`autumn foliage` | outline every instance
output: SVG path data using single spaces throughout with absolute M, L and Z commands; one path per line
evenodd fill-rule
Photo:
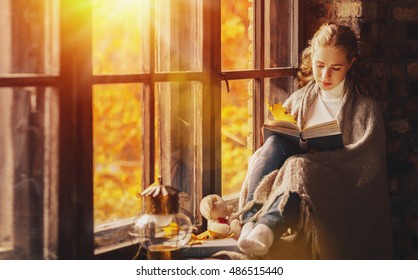
M 141 208 L 141 201 L 137 196 L 141 189 L 141 146 L 142 122 L 141 117 L 143 84 L 109 84 L 107 85 L 95 85 L 93 89 L 94 185 L 94 220 L 96 224 L 136 216 Z M 152 1 L 129 1 L 130 5 L 118 6 L 119 0 L 94 0 L 93 5 L 93 70 L 95 74 L 125 74 L 130 72 L 137 73 L 147 68 L 141 67 L 141 55 L 137 51 L 141 41 L 148 38 L 139 32 L 140 15 L 144 10 L 144 3 Z M 245 175 L 250 152 L 247 147 L 247 139 L 249 131 L 248 120 L 248 94 L 251 80 L 231 82 L 229 94 L 223 89 L 222 97 L 222 191 L 224 195 L 239 191 Z M 248 32 L 249 22 L 248 15 L 249 1 L 222 1 L 222 70 L 251 68 L 251 53 Z
M 248 158 L 251 153 L 250 148 L 252 144 L 248 142 L 249 130 L 250 132 L 249 121 L 250 116 L 248 102 L 251 96 L 253 82 L 250 80 L 238 80 L 234 81 L 229 81 L 229 93 L 223 86 L 222 95 L 222 110 L 221 114 L 222 122 L 222 196 L 239 192 L 246 174 Z M 249 16 L 252 4 L 248 1 L 222 1 L 221 14 L 221 21 L 222 31 L 221 32 L 222 70 L 240 70 L 253 68 L 252 61 L 252 49 L 249 33 L 251 34 Z

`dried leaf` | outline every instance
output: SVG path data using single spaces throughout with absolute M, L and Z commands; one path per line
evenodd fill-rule
M 274 118 L 274 120 L 287 121 L 294 123 L 296 123 L 296 120 L 294 116 L 290 115 L 282 105 L 281 103 L 276 103 L 278 104 L 268 105 L 268 107 Z

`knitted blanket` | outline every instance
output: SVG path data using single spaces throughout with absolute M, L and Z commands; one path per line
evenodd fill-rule
M 337 119 L 343 135 L 344 148 L 336 150 L 295 155 L 289 158 L 280 169 L 274 171 L 265 177 L 256 189 L 253 201 L 245 203 L 247 197 L 251 171 L 259 150 L 254 153 L 250 161 L 247 174 L 241 190 L 238 216 L 256 203 L 264 204 L 262 209 L 252 218 L 256 221 L 268 209 L 277 196 L 283 195 L 278 209 L 283 213 L 289 194 L 294 191 L 302 197 L 301 214 L 299 220 L 298 236 L 289 242 L 284 242 L 283 238 L 276 240 L 265 259 L 285 258 L 348 259 L 392 259 L 392 235 L 386 169 L 386 150 L 384 121 L 378 103 L 366 96 L 355 94 L 351 83 L 348 78 Z M 308 109 L 317 96 L 319 89 L 314 81 L 291 95 L 284 105 L 292 115 L 296 116 L 298 124 L 302 127 L 305 123 Z M 308 255 L 300 248 L 308 243 L 311 251 Z

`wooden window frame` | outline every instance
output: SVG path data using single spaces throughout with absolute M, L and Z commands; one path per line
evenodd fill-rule
M 154 86 L 158 83 L 171 82 L 201 82 L 203 90 L 202 98 L 203 112 L 202 127 L 209 127 L 211 122 L 210 113 L 213 107 L 212 102 L 211 88 L 213 72 L 211 66 L 212 61 L 210 57 L 212 53 L 210 37 L 210 24 L 214 1 L 202 1 L 203 7 L 202 19 L 203 25 L 202 36 L 203 40 L 202 53 L 203 58 L 201 71 L 158 72 L 155 66 L 155 44 L 153 39 L 150 40 L 149 56 L 151 59 L 149 73 L 140 74 L 108 75 L 93 75 L 93 84 L 134 83 L 142 83 L 148 85 L 149 89 L 146 101 L 147 102 L 144 106 L 147 110 L 143 118 L 146 122 L 144 125 L 144 138 L 143 147 L 147 152 L 145 160 L 145 175 L 142 179 L 143 187 L 150 185 L 155 177 L 154 163 L 155 155 L 154 150 L 156 144 L 154 141 L 155 129 L 154 124 L 155 114 L 154 110 L 155 94 L 156 90 Z M 133 252 L 133 247 L 138 245 L 128 246 L 131 243 L 126 233 L 124 239 L 120 244 L 97 249 L 95 253 L 95 258 L 110 258 L 119 252 Z M 111 235 L 122 228 L 124 233 L 128 230 L 132 219 L 127 220 L 105 226 L 96 228 L 98 234 L 106 236 L 107 234 Z M 211 130 L 203 130 L 202 143 L 202 150 L 206 150 L 208 155 L 213 155 L 213 147 L 211 140 L 214 132 Z M 202 170 L 211 170 L 211 165 L 213 160 L 213 156 L 205 156 L 202 160 Z M 209 181 L 206 186 L 212 186 L 212 173 L 202 173 L 202 185 L 205 185 L 204 181 Z M 150 25 L 150 38 L 155 37 L 155 31 L 153 25 Z M 155 22 L 155 15 L 153 9 L 151 9 L 150 18 L 150 22 Z M 169 174 L 169 170 L 165 171 L 160 172 Z M 211 193 L 210 189 L 207 193 Z
M 263 0 L 259 1 L 254 1 L 254 19 L 255 25 L 253 53 L 254 53 L 254 70 L 236 70 L 222 71 L 221 74 L 222 81 L 227 83 L 231 80 L 250 79 L 255 81 L 254 89 L 253 112 L 253 130 L 255 133 L 252 149 L 254 151 L 262 145 L 262 139 L 261 128 L 264 123 L 265 99 L 265 85 L 264 78 L 296 77 L 298 66 L 296 65 L 285 67 L 268 68 L 265 64 L 265 56 L 266 42 L 264 34 L 265 34 L 265 18 L 266 4 L 267 0 Z M 303 1 L 294 1 L 294 15 L 296 19 L 293 23 L 293 27 L 298 34 L 297 38 L 294 38 L 292 53 L 294 55 L 300 53 L 300 43 L 303 35 L 301 28 L 302 10 L 301 6 Z M 297 61 L 297 57 L 293 57 L 293 61 Z
M 221 17 L 220 12 L 221 0 L 214 1 L 204 1 L 203 26 L 203 72 L 161 73 L 154 73 L 133 75 L 103 75 L 95 78 L 97 83 L 111 83 L 136 82 L 140 81 L 145 83 L 183 80 L 198 81 L 204 83 L 203 105 L 203 125 L 206 129 L 202 131 L 204 139 L 202 149 L 205 156 L 202 160 L 203 168 L 203 185 L 202 196 L 212 193 L 221 194 L 221 137 L 221 83 L 231 80 L 250 79 L 255 80 L 255 96 L 253 110 L 253 123 L 254 131 L 258 131 L 254 137 L 253 151 L 262 145 L 261 128 L 264 122 L 264 102 L 265 78 L 297 77 L 297 64 L 290 67 L 267 68 L 264 64 L 265 56 L 264 47 L 266 43 L 264 37 L 265 0 L 254 1 L 254 9 L 256 26 L 254 51 L 255 63 L 255 69 L 249 70 L 241 70 L 221 71 Z M 302 37 L 301 24 L 294 22 L 293 27 L 298 31 L 298 38 L 294 38 L 293 54 L 300 53 L 300 42 Z M 129 249 L 121 248 L 116 251 L 110 252 L 105 251 L 96 257 L 103 258 L 111 258 L 118 252 L 135 252 L 131 245 Z M 294 16 L 299 22 L 302 18 L 300 5 L 302 1 L 295 1 L 294 6 Z M 225 198 L 228 203 L 237 203 L 236 195 L 232 195 Z M 297 61 L 297 57 L 293 57 L 293 61 Z M 149 56 L 154 57 L 153 53 Z
M 253 60 L 254 69 L 239 69 L 221 71 L 219 74 L 222 82 L 226 83 L 226 88 L 229 89 L 229 81 L 236 80 L 253 80 L 252 93 L 252 112 L 248 112 L 251 116 L 252 132 L 252 153 L 256 150 L 263 144 L 262 129 L 265 119 L 265 113 L 266 88 L 265 78 L 293 78 L 293 82 L 290 88 L 297 89 L 297 77 L 299 58 L 303 46 L 300 42 L 304 42 L 303 15 L 303 1 L 297 0 L 287 3 L 292 6 L 293 14 L 290 16 L 292 21 L 291 25 L 292 31 L 297 33 L 296 37 L 292 36 L 290 60 L 293 65 L 281 67 L 269 67 L 265 65 L 267 42 L 265 36 L 267 30 L 266 21 L 266 6 L 275 0 L 262 0 L 258 1 L 253 1 L 254 32 L 253 47 Z M 239 193 L 224 195 L 224 200 L 235 208 L 238 207 L 238 203 Z M 215 192 L 221 194 L 221 187 Z M 217 185 L 222 186 L 221 181 Z M 220 30 L 220 26 L 215 27 Z M 221 108 L 218 104 L 216 108 Z M 292 93 L 288 92 L 289 96 Z
M 50 118 L 56 116 L 57 105 L 51 112 L 51 103 L 55 101 L 55 91 L 51 96 L 49 88 L 56 90 L 60 87 L 60 78 L 57 74 L 58 57 L 54 63 L 50 64 L 51 57 L 56 54 L 56 45 L 52 42 L 57 34 L 55 30 L 49 29 L 44 18 L 50 23 L 53 9 L 57 3 L 46 0 L 34 10 L 30 10 L 39 3 L 28 3 L 24 1 L 3 2 L 5 9 L 1 11 L 6 13 L 5 21 L 10 20 L 10 26 L 5 26 L 6 42 L 10 42 L 10 46 L 5 48 L 6 52 L 2 53 L 3 59 L 7 54 L 5 67 L 0 75 L 0 88 L 11 88 L 14 96 L 12 115 L 18 113 L 19 119 L 12 119 L 11 134 L 14 142 L 13 153 L 17 152 L 13 168 L 12 213 L 11 217 L 12 221 L 12 247 L 0 253 L 0 258 L 56 258 L 57 212 L 48 210 L 56 208 L 56 188 L 52 189 L 57 180 L 55 176 L 57 166 L 50 166 L 56 159 L 55 143 L 50 142 L 51 137 L 58 138 L 54 129 L 56 120 Z M 4 70 L 11 72 L 15 71 L 22 74 L 4 74 Z M 36 56 L 32 54 L 46 50 L 43 55 Z M 53 206 L 46 210 L 45 205 Z M 32 26 L 26 26 L 28 20 Z M 50 74 L 36 74 L 45 72 Z M 26 40 L 22 45 L 22 40 Z
M 154 84 L 158 82 L 191 80 L 203 83 L 202 155 L 206 155 L 202 159 L 202 196 L 212 193 L 221 193 L 221 102 L 221 83 L 238 79 L 255 79 L 256 90 L 253 113 L 254 117 L 253 123 L 254 131 L 259 131 L 264 121 L 264 78 L 288 77 L 296 75 L 297 67 L 265 69 L 264 62 L 264 22 L 265 0 L 254 1 L 256 29 L 255 36 L 255 70 L 221 71 L 221 35 L 220 14 L 221 0 L 203 1 L 203 68 L 201 72 L 163 73 L 155 73 L 155 69 L 151 68 L 150 73 L 129 75 L 92 75 L 92 22 L 91 15 L 92 7 L 90 1 L 80 0 L 60 0 L 60 71 L 58 75 L 21 74 L 17 75 L 0 75 L 0 87 L 46 86 L 57 88 L 59 92 L 59 173 L 58 250 L 57 255 L 58 259 L 74 259 L 115 258 L 121 251 L 123 258 L 127 257 L 126 252 L 132 252 L 133 246 L 125 246 L 95 255 L 94 248 L 93 193 L 92 87 L 96 84 L 129 83 L 145 83 L 151 87 L 147 102 L 154 104 Z M 150 136 L 150 141 L 145 143 L 148 151 L 143 181 L 145 185 L 151 184 L 155 175 L 153 165 L 155 144 Z M 151 105 L 147 112 L 149 117 L 145 126 L 145 135 L 152 135 L 155 129 L 153 120 L 155 116 L 154 109 Z M 256 133 L 253 150 L 261 145 L 261 135 Z M 153 40 L 151 44 L 150 65 L 154 65 Z M 301 1 L 296 1 L 300 20 Z M 298 24 L 299 37 L 303 34 Z M 151 26 L 151 37 L 155 32 Z

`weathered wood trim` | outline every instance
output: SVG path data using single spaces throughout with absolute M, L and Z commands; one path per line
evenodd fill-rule
M 92 71 L 91 16 L 91 1 L 75 0 L 61 0 L 61 30 L 60 35 L 61 47 L 61 81 L 59 105 L 59 140 L 59 183 L 60 187 L 59 198 L 59 228 L 58 259 L 93 259 L 93 181 L 92 114 L 92 96 L 91 75 Z

